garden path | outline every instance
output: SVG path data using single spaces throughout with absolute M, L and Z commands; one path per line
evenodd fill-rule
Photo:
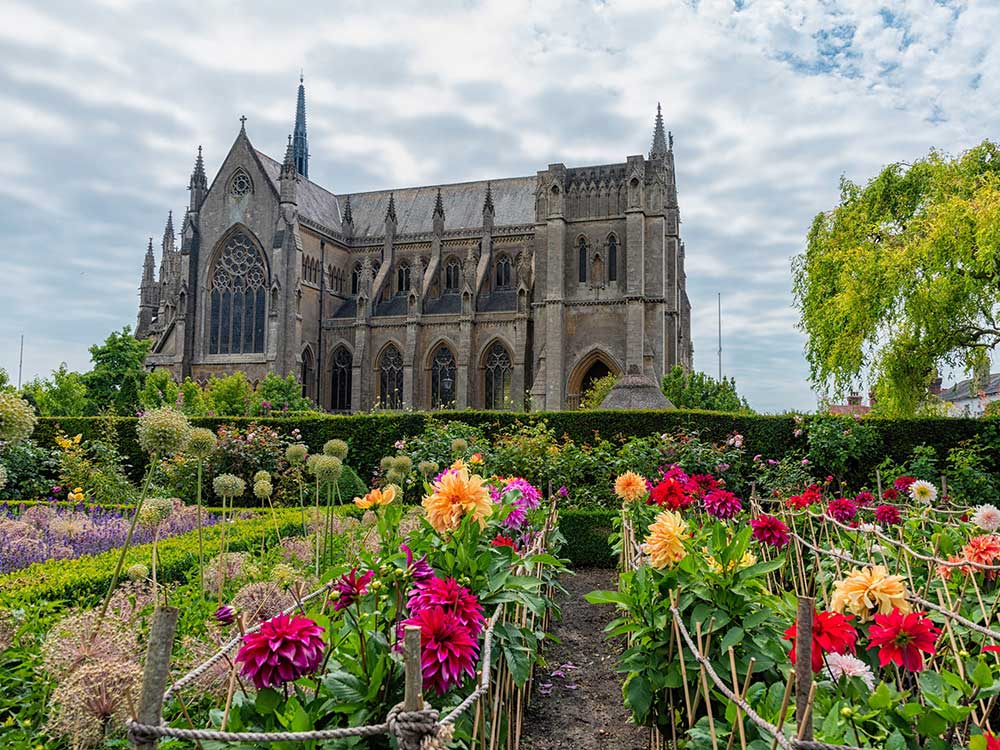
M 641 750 L 648 745 L 648 734 L 629 722 L 629 712 L 623 707 L 620 677 L 615 668 L 621 644 L 609 644 L 602 630 L 614 616 L 614 607 L 589 605 L 583 598 L 589 591 L 614 589 L 616 584 L 615 570 L 581 569 L 574 575 L 565 575 L 561 582 L 568 592 L 558 597 L 563 617 L 549 627 L 560 642 L 547 644 L 545 652 L 547 667 L 536 669 L 532 703 L 525 717 L 522 745 L 526 750 Z

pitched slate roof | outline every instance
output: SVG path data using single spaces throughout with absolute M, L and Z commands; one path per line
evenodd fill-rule
M 433 230 L 433 215 L 439 186 L 444 209 L 446 230 L 482 227 L 483 208 L 487 187 L 487 181 L 476 181 L 437 186 L 428 186 L 350 194 L 355 236 L 380 236 L 384 234 L 386 213 L 391 194 L 394 200 L 397 217 L 396 234 L 407 234 L 428 233 Z M 495 211 L 494 222 L 495 226 L 533 224 L 535 220 L 535 203 L 536 177 L 492 179 L 490 184 Z M 347 197 L 341 194 L 340 201 Z
M 341 231 L 341 215 L 340 204 L 337 196 L 309 180 L 300 177 L 297 190 L 297 202 L 299 214 L 304 217 L 336 231 Z M 256 152 L 267 175 L 276 191 L 280 192 L 280 179 L 281 163 L 258 150 Z
M 964 399 L 972 399 L 977 397 L 977 391 L 974 386 L 975 379 L 966 379 L 943 391 L 937 396 L 942 400 L 951 402 Z M 995 394 L 1000 392 L 1000 373 L 992 373 L 989 377 L 988 381 L 982 390 L 988 394 Z

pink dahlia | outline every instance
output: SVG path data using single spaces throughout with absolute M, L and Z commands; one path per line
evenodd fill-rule
M 413 613 L 403 624 L 419 626 L 421 630 L 421 661 L 424 684 L 436 690 L 439 695 L 444 695 L 450 688 L 461 684 L 466 676 L 474 677 L 479 648 L 477 639 L 455 613 L 438 606 L 430 606 Z
M 456 616 L 463 626 L 468 629 L 472 637 L 478 637 L 485 620 L 482 607 L 475 595 L 466 588 L 458 584 L 454 578 L 444 579 L 433 577 L 420 584 L 411 593 L 407 605 L 412 614 L 416 614 L 423 609 L 439 607 Z
M 848 498 L 837 498 L 832 500 L 828 503 L 827 510 L 828 515 L 835 520 L 841 523 L 847 524 L 854 520 L 857 515 L 857 506 L 853 500 Z
M 875 499 L 873 493 L 866 491 L 862 491 L 855 496 L 854 501 L 858 507 L 865 507 L 872 504 Z
M 881 504 L 875 508 L 874 515 L 876 522 L 882 525 L 892 525 L 899 524 L 901 520 L 900 510 L 895 506 L 887 504 Z
M 280 614 L 262 624 L 259 631 L 243 636 L 244 643 L 236 657 L 236 661 L 242 665 L 241 673 L 252 681 L 259 690 L 268 687 L 275 688 L 316 671 L 322 663 L 325 645 L 321 635 L 325 630 L 309 618 Z
M 780 549 L 786 546 L 790 540 L 789 528 L 784 522 L 775 516 L 764 514 L 752 519 L 751 524 L 753 531 L 753 537 L 762 543 Z
M 412 551 L 409 546 L 404 543 L 400 545 L 400 550 L 406 555 L 406 574 L 419 584 L 420 583 L 434 577 L 434 572 L 427 560 L 426 554 L 418 560 L 414 558 Z
M 715 517 L 723 520 L 735 517 L 742 509 L 742 504 L 739 498 L 733 493 L 726 490 L 715 490 L 706 494 L 703 499 L 703 502 L 706 512 Z
M 339 611 L 350 606 L 367 592 L 367 586 L 374 576 L 374 572 L 370 570 L 359 576 L 357 574 L 357 568 L 353 568 L 350 573 L 342 575 L 338 580 L 333 583 L 332 587 L 339 595 L 334 604 L 334 610 Z
M 907 492 L 912 484 L 917 481 L 915 477 L 903 475 L 894 480 L 894 488 L 899 492 Z

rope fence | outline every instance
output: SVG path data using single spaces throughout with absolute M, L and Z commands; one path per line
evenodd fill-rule
M 176 608 L 160 607 L 154 611 L 143 677 L 142 694 L 136 716 L 125 721 L 132 750 L 155 750 L 159 738 L 230 743 L 253 743 L 302 742 L 388 735 L 396 739 L 400 750 L 444 750 L 451 739 L 455 722 L 475 706 L 477 711 L 475 725 L 479 728 L 483 711 L 480 700 L 491 692 L 492 650 L 495 627 L 507 612 L 507 603 L 500 603 L 488 621 L 484 636 L 478 684 L 471 694 L 442 719 L 438 710 L 423 701 L 420 627 L 407 625 L 404 636 L 404 701 L 390 709 L 383 723 L 369 725 L 294 732 L 231 732 L 213 729 L 171 727 L 162 722 L 162 707 L 168 700 L 224 659 L 243 642 L 243 633 L 225 643 L 210 657 L 166 688 L 170 655 L 179 612 Z M 519 750 L 524 687 L 515 690 L 511 675 L 498 674 L 500 685 L 493 701 L 495 714 L 503 702 L 501 695 L 514 700 L 517 719 L 514 733 L 507 731 L 507 750 Z M 522 557 L 527 558 L 544 551 L 559 518 L 555 499 L 550 490 L 552 498 L 544 526 L 531 547 Z M 329 586 L 325 585 L 302 598 L 283 612 L 290 614 L 312 599 L 329 594 Z M 500 737 L 498 722 L 493 722 L 488 742 L 484 732 L 481 747 L 497 750 Z M 515 575 L 540 574 L 541 562 L 530 566 L 522 560 L 514 569 Z M 517 604 L 514 617 L 526 625 L 529 615 Z M 261 623 L 245 630 L 246 634 L 258 631 Z M 542 627 L 549 623 L 547 613 Z

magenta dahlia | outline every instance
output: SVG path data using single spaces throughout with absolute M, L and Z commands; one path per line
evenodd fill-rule
M 406 574 L 418 583 L 428 580 L 434 576 L 434 572 L 427 560 L 427 556 L 425 555 L 419 559 L 415 559 L 412 551 L 409 546 L 405 544 L 401 544 L 400 549 L 406 556 Z
M 336 581 L 332 585 L 333 590 L 339 594 L 334 603 L 334 610 L 339 611 L 350 606 L 367 592 L 367 587 L 374 576 L 374 572 L 370 570 L 359 576 L 357 574 L 357 568 L 353 568 L 348 574 L 344 574 Z
M 862 491 L 855 496 L 854 501 L 858 507 L 865 507 L 871 505 L 875 499 L 873 493 L 866 491 Z
M 477 638 L 485 621 L 482 607 L 475 595 L 466 588 L 458 584 L 454 578 L 442 579 L 435 576 L 419 584 L 411 594 L 406 606 L 414 614 L 426 608 L 439 607 L 455 615 L 468 630 L 473 638 Z
M 705 494 L 703 501 L 706 512 L 715 517 L 724 520 L 735 517 L 742 509 L 742 504 L 739 498 L 732 492 L 725 490 L 714 490 Z
M 842 497 L 831 500 L 828 504 L 827 508 L 827 512 L 830 517 L 839 522 L 844 524 L 848 524 L 856 518 L 858 510 L 854 500 Z
M 789 527 L 780 519 L 772 515 L 763 514 L 751 520 L 753 537 L 762 543 L 780 549 L 786 546 L 790 541 Z
M 899 492 L 907 492 L 910 486 L 917 480 L 915 477 L 906 475 L 895 478 L 894 482 L 894 488 Z
M 419 626 L 421 630 L 421 659 L 424 684 L 436 690 L 439 695 L 444 695 L 450 688 L 461 684 L 466 676 L 474 678 L 479 649 L 478 641 L 456 614 L 438 606 L 430 606 L 415 612 L 402 624 Z
M 900 511 L 896 506 L 888 504 L 883 504 L 875 507 L 874 515 L 876 522 L 882 525 L 894 525 L 900 523 L 901 519 Z
M 321 636 L 324 629 L 308 618 L 280 614 L 262 624 L 259 631 L 245 635 L 243 639 L 244 643 L 236 657 L 236 661 L 242 665 L 241 673 L 252 681 L 259 690 L 268 687 L 275 688 L 314 672 L 320 667 L 323 659 L 325 644 Z

